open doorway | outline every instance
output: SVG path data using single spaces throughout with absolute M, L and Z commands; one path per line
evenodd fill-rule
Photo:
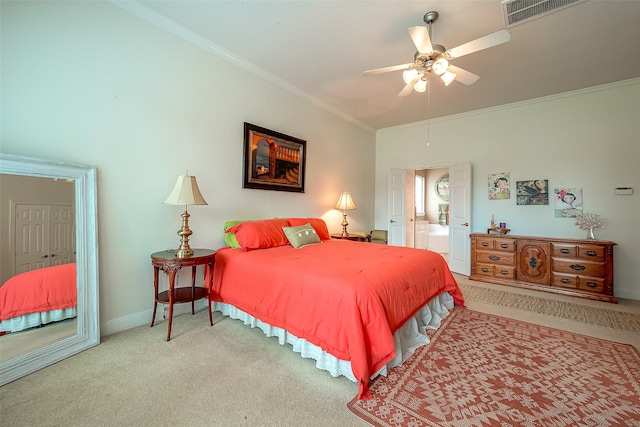
M 415 179 L 413 183 L 413 188 L 415 207 L 414 247 L 422 249 L 428 249 L 440 254 L 448 260 L 449 248 L 449 167 L 439 167 L 415 170 Z

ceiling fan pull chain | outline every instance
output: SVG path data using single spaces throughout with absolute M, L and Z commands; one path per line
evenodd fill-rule
M 427 147 L 431 146 L 430 145 L 430 118 L 428 118 L 427 121 Z M 427 87 L 428 93 L 427 92 L 428 102 L 428 114 L 430 114 L 430 95 L 431 91 L 430 89 L 431 85 L 428 85 L 428 89 Z

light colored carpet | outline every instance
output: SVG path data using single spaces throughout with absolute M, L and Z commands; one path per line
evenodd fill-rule
M 275 338 L 267 338 L 261 331 L 214 313 L 214 327 L 208 326 L 208 313 L 204 310 L 192 315 L 186 314 L 174 318 L 171 342 L 166 342 L 166 322 L 161 322 L 152 328 L 143 326 L 103 338 L 100 345 L 0 388 L 0 426 L 300 426 L 365 426 L 369 425 L 351 413 L 345 405 L 358 393 L 356 384 L 344 378 L 333 378 L 328 373 L 317 369 L 313 360 L 303 359 L 288 346 L 280 346 Z M 623 342 L 632 342 L 640 349 L 640 334 L 619 331 L 523 310 L 473 300 L 470 290 L 466 305 L 471 309 Z M 460 284 L 472 286 L 464 276 L 455 275 Z M 519 290 L 494 285 L 506 292 L 520 294 Z M 624 308 L 609 304 L 603 309 Z M 575 300 L 576 304 L 599 305 Z M 563 299 L 553 295 L 540 297 Z
M 477 302 L 484 302 L 505 307 L 529 311 L 536 313 L 608 328 L 628 332 L 640 333 L 640 313 L 633 313 L 611 309 L 590 306 L 578 303 L 521 294 L 487 288 L 459 281 L 459 285 L 465 298 Z M 615 308 L 615 304 L 608 303 L 611 307 Z

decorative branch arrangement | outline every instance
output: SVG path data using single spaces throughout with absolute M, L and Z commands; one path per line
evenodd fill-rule
M 575 223 L 580 229 L 585 230 L 589 230 L 589 234 L 588 238 L 594 239 L 592 231 L 604 228 L 607 219 L 600 216 L 600 215 L 589 212 L 582 212 L 577 215 Z

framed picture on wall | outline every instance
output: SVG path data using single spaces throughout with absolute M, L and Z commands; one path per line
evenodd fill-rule
M 548 205 L 549 203 L 548 180 L 544 179 L 535 179 L 537 180 L 516 181 L 517 205 Z
M 245 122 L 244 127 L 244 153 L 243 188 L 296 192 L 304 193 L 305 187 L 306 141 Z
M 575 218 L 583 211 L 583 200 L 582 187 L 563 187 L 554 189 L 554 210 L 556 218 Z
M 489 200 L 499 200 L 510 199 L 510 172 L 504 172 L 502 173 L 497 173 L 489 174 L 488 177 Z

